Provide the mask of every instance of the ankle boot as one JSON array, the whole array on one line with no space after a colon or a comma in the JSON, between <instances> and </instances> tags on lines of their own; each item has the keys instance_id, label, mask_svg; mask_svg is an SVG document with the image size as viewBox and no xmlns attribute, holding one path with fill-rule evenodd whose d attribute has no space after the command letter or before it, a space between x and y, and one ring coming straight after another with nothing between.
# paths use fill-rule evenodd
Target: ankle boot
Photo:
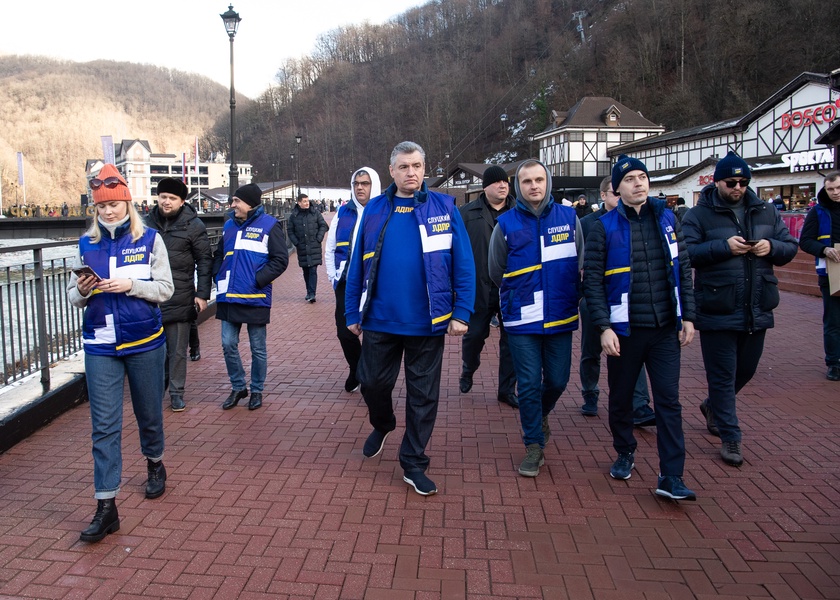
<instances>
[{"instance_id":1,"label":"ankle boot","mask_svg":"<svg viewBox=\"0 0 840 600\"><path fill-rule=\"evenodd\" d=\"M114 498L102 499L97 501L97 509L92 521L88 528L81 532L80 541L91 542L97 542L104 538L107 534L115 532L119 530L120 526L119 518Z\"/></svg>"},{"instance_id":2,"label":"ankle boot","mask_svg":"<svg viewBox=\"0 0 840 600\"><path fill-rule=\"evenodd\" d=\"M165 492L166 471L162 461L157 462L147 459L147 464L148 478L145 490L145 498L152 499L160 497Z\"/></svg>"}]
</instances>

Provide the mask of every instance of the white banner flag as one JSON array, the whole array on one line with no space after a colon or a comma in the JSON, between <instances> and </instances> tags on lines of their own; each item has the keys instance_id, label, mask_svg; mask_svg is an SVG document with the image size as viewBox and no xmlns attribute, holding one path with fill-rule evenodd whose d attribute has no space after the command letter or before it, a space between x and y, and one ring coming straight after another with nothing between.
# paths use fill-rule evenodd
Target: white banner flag
<instances>
[{"instance_id":1,"label":"white banner flag","mask_svg":"<svg viewBox=\"0 0 840 600\"><path fill-rule=\"evenodd\" d=\"M19 186L23 188L25 185L24 171L23 158L22 152L17 152L18 181Z\"/></svg>"},{"instance_id":2,"label":"white banner flag","mask_svg":"<svg viewBox=\"0 0 840 600\"><path fill-rule=\"evenodd\" d=\"M115 165L115 152L113 140L112 136L101 136L102 149L103 153L103 159L105 164L110 164Z\"/></svg>"}]
</instances>

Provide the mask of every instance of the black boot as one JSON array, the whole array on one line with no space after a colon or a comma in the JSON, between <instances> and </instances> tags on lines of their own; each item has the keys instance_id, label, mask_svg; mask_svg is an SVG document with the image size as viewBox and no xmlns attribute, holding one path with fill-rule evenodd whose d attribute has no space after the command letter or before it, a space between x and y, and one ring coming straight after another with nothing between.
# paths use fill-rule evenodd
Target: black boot
<instances>
[{"instance_id":1,"label":"black boot","mask_svg":"<svg viewBox=\"0 0 840 600\"><path fill-rule=\"evenodd\" d=\"M157 462L147 459L147 463L148 479L146 484L145 495L146 499L152 499L160 497L165 492L166 471L162 461Z\"/></svg>"},{"instance_id":2,"label":"black boot","mask_svg":"<svg viewBox=\"0 0 840 600\"><path fill-rule=\"evenodd\" d=\"M92 521L88 528L81 532L80 541L91 542L97 542L103 539L107 534L119 531L120 525L118 513L114 498L108 499L101 499L97 501L97 509Z\"/></svg>"}]
</instances>

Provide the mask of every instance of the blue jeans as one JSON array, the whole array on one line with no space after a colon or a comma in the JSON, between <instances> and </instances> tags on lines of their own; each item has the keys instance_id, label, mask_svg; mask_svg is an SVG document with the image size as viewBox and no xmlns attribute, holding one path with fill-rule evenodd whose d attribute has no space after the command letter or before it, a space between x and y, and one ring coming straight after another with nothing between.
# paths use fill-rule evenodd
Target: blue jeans
<instances>
[{"instance_id":1,"label":"blue jeans","mask_svg":"<svg viewBox=\"0 0 840 600\"><path fill-rule=\"evenodd\" d=\"M357 378L361 384L361 392L369 409L369 420L374 429L381 432L390 432L396 428L396 418L394 412L392 394L399 373L401 360L404 355L406 398L406 427L399 453L400 464L406 473L425 472L429 464L425 449L432 435L438 409L442 361L445 340L443 335L431 336L405 336L373 331L364 331L361 357L358 367Z\"/></svg>"},{"instance_id":2,"label":"blue jeans","mask_svg":"<svg viewBox=\"0 0 840 600\"><path fill-rule=\"evenodd\" d=\"M115 498L120 487L122 464L121 446L123 414L124 383L127 374L133 409L138 426L142 455L149 459L158 460L163 456L164 446L162 399L164 392L164 370L166 355L166 346L162 345L156 349L126 356L102 356L85 354L85 368L92 427L92 451L94 462L95 499Z\"/></svg>"},{"instance_id":3,"label":"blue jeans","mask_svg":"<svg viewBox=\"0 0 840 600\"><path fill-rule=\"evenodd\" d=\"M242 390L247 389L246 375L238 349L240 333L242 323L234 323L226 321L221 321L222 347L227 370L233 390ZM251 393L263 393L267 369L266 325L247 324L252 361L251 366Z\"/></svg>"},{"instance_id":4,"label":"blue jeans","mask_svg":"<svg viewBox=\"0 0 840 600\"><path fill-rule=\"evenodd\" d=\"M542 431L542 418L553 410L560 396L565 390L570 377L572 337L571 332L548 335L526 334L513 334L508 331L508 342L513 360L518 389L520 418L523 431L523 441L525 445L539 444L542 449L545 444Z\"/></svg>"}]
</instances>

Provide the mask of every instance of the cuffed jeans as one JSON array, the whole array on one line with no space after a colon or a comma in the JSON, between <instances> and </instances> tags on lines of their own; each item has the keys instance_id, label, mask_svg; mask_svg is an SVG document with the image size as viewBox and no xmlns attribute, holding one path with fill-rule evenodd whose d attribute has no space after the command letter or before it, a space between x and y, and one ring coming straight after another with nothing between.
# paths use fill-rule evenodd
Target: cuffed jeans
<instances>
[{"instance_id":1,"label":"cuffed jeans","mask_svg":"<svg viewBox=\"0 0 840 600\"><path fill-rule=\"evenodd\" d=\"M755 373L763 352L766 330L762 330L751 333L740 331L711 331L705 330L700 333L700 341L707 381L710 407L722 441L742 441L736 410L736 394L751 380Z\"/></svg>"},{"instance_id":2,"label":"cuffed jeans","mask_svg":"<svg viewBox=\"0 0 840 600\"><path fill-rule=\"evenodd\" d=\"M515 392L516 378L508 342L508 336L503 324L500 310L497 301L490 305L487 310L471 315L468 330L462 340L462 374L472 375L479 369L481 353L490 334L490 323L494 315L498 317L500 331L498 388L497 392L499 396L512 394Z\"/></svg>"},{"instance_id":3,"label":"cuffed jeans","mask_svg":"<svg viewBox=\"0 0 840 600\"><path fill-rule=\"evenodd\" d=\"M607 356L609 392L609 423L613 439L614 449L619 453L634 453L637 445L634 435L633 409L632 398L634 387L643 366L647 368L654 405L657 431L657 444L661 475L682 477L685 463L685 447L679 398L680 348L677 330L672 325L658 328L633 328L629 336L618 336L620 343L620 357Z\"/></svg>"},{"instance_id":4,"label":"cuffed jeans","mask_svg":"<svg viewBox=\"0 0 840 600\"><path fill-rule=\"evenodd\" d=\"M227 370L233 391L247 389L246 375L238 349L240 333L242 323L234 323L226 321L221 321L222 347ZM266 325L247 324L251 354L251 393L263 393L267 369Z\"/></svg>"},{"instance_id":5,"label":"cuffed jeans","mask_svg":"<svg viewBox=\"0 0 840 600\"><path fill-rule=\"evenodd\" d=\"M840 366L840 296L831 296L827 277L819 277L819 285L823 300L823 329L825 360L826 366Z\"/></svg>"},{"instance_id":6,"label":"cuffed jeans","mask_svg":"<svg viewBox=\"0 0 840 600\"><path fill-rule=\"evenodd\" d=\"M92 452L94 463L94 483L96 500L114 498L118 493L121 481L122 461L121 447L122 437L124 387L126 375L128 378L131 400L139 431L141 450L144 457L158 462L163 457L164 445L162 400L164 391L164 365L166 357L166 346L162 345L156 349L125 356L105 356L85 354L85 370L92 427Z\"/></svg>"},{"instance_id":7,"label":"cuffed jeans","mask_svg":"<svg viewBox=\"0 0 840 600\"><path fill-rule=\"evenodd\" d=\"M187 369L187 350L190 334L190 323L186 321L163 324L166 337L166 343L167 355L165 375L169 390L170 396L175 395L183 396L185 388Z\"/></svg>"},{"instance_id":8,"label":"cuffed jeans","mask_svg":"<svg viewBox=\"0 0 840 600\"><path fill-rule=\"evenodd\" d=\"M592 402L597 405L600 393L599 386L601 355L602 351L599 328L595 327L590 318L586 300L582 299L580 303L581 351L579 367L579 374L584 402ZM633 396L633 408L635 414L649 406L650 402L647 380L644 369L642 369L635 385Z\"/></svg>"},{"instance_id":9,"label":"cuffed jeans","mask_svg":"<svg viewBox=\"0 0 840 600\"><path fill-rule=\"evenodd\" d=\"M312 296L316 295L317 287L317 266L313 266L311 267L302 267L303 277L305 283L307 294Z\"/></svg>"},{"instance_id":10,"label":"cuffed jeans","mask_svg":"<svg viewBox=\"0 0 840 600\"><path fill-rule=\"evenodd\" d=\"M571 363L572 332L548 335L528 334L509 334L508 339L517 379L520 418L523 431L523 441L525 445L538 444L543 448L545 444L542 429L542 418L548 415L554 408L559 398L565 390L569 380Z\"/></svg>"},{"instance_id":11,"label":"cuffed jeans","mask_svg":"<svg viewBox=\"0 0 840 600\"><path fill-rule=\"evenodd\" d=\"M444 336L404 336L373 331L364 331L361 358L358 368L357 377L361 384L361 392L369 409L369 420L374 429L381 432L390 432L396 428L396 419L393 407L392 393L399 373L400 363L404 354L406 397L406 427L399 453L400 464L405 472L425 472L429 464L425 449L431 437L436 419L439 399Z\"/></svg>"},{"instance_id":12,"label":"cuffed jeans","mask_svg":"<svg viewBox=\"0 0 840 600\"><path fill-rule=\"evenodd\" d=\"M336 302L335 319L338 338L345 358L349 367L351 377L358 380L357 375L358 364L361 356L361 342L359 337L351 332L346 326L345 305L346 280L341 280L335 289Z\"/></svg>"}]
</instances>

